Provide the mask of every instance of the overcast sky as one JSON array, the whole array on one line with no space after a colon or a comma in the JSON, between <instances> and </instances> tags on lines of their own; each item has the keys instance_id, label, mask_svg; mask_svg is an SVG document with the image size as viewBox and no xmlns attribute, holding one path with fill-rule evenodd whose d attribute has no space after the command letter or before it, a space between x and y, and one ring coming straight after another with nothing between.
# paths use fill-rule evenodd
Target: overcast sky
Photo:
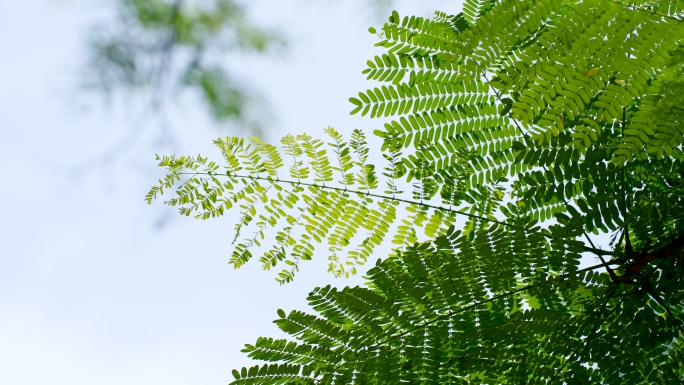
<instances>
[{"instance_id":1,"label":"overcast sky","mask_svg":"<svg viewBox=\"0 0 684 385\"><path fill-rule=\"evenodd\" d=\"M94 101L88 113L73 91L78 67L83 61L85 33L102 12L91 0L29 0L0 2L0 46L3 54L0 63L0 262L0 384L225 384L231 380L230 370L252 364L239 350L259 336L280 336L272 322L278 309L305 309L306 294L318 284L357 284L362 280L336 280L326 272L326 258L304 264L294 283L281 287L274 281L274 272L264 272L256 262L236 271L228 264L233 223L223 220L198 221L173 215L160 230L156 225L170 211L159 203L148 207L142 198L159 175L154 159L159 134L152 122L136 120L141 106L121 106L105 111ZM372 46L378 40L366 28L378 24L367 1L253 0L250 13L265 26L277 26L286 32L292 46L284 57L246 61L236 64L248 82L265 95L275 115L268 140L273 142L286 133L320 133L328 124L345 133L359 127L370 133L379 122L347 114L351 108L347 99L370 86L360 73L366 60L383 51ZM171 124L187 154L215 155L210 140L231 133L211 123L200 106L189 97L172 106ZM99 167L77 179L67 177L69 170L109 150L132 127L147 127L146 134L111 166ZM460 1L430 0L394 2L399 14L431 15L435 9L456 14Z\"/></svg>"}]
</instances>

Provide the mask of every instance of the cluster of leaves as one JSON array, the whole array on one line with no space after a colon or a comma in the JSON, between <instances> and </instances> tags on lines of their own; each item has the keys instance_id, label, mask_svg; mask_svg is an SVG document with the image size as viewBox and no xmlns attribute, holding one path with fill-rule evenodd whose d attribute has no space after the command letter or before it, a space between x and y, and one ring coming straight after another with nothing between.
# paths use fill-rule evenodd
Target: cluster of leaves
<instances>
[{"instance_id":1,"label":"cluster of leaves","mask_svg":"<svg viewBox=\"0 0 684 385\"><path fill-rule=\"evenodd\" d=\"M288 175L282 175L283 161L276 147L254 138L247 140L235 137L215 140L215 144L222 152L227 165L223 167L203 157L160 157L161 165L171 172L146 196L149 203L166 189L175 188L177 196L166 202L173 206L181 206L180 214L203 219L221 216L234 207L239 209L233 243L247 231L248 236L235 246L230 261L237 269L252 258L252 248L260 246L267 234L274 231L276 241L259 259L265 269L271 269L281 262L287 265L278 275L278 282L290 282L299 268L299 262L313 258L316 244L328 240L329 270L337 276L356 274L356 265L365 263L396 222L398 227L391 243L400 248L415 243L418 238L416 227L423 227L428 238L440 234L456 222L456 214L470 217L470 228L502 198L503 193L487 196L487 186L479 189L488 204L472 207L468 212L457 210L464 202L475 202L476 197L458 193L458 184L446 186L439 190L433 180L423 176L413 185L411 197L406 197L395 182L406 173L406 166L398 161L402 153L390 149L386 155L387 165L378 176L375 166L367 161L369 151L364 133L356 129L348 142L334 128L327 128L326 132L331 140L327 145L333 154L328 154L324 142L304 134L284 137L281 141L284 152L291 160ZM438 192L442 205L430 204ZM402 220L398 209L405 207L406 215ZM385 182L384 190L379 180L382 176ZM346 251L346 257L339 256Z\"/></svg>"},{"instance_id":2,"label":"cluster of leaves","mask_svg":"<svg viewBox=\"0 0 684 385\"><path fill-rule=\"evenodd\" d=\"M336 160L329 160L321 142L304 135L284 138L285 152L293 158L289 180L280 179L276 171L283 164L275 148L252 139L249 144L237 138L217 141L225 156L227 171L203 158L161 158L171 173L147 195L150 200L182 179L182 174L192 174L169 203L201 218L219 215L241 201L241 226L258 217L259 226L283 224L287 230L276 234L277 247L262 259L269 268L276 259L294 264L314 255L314 243L327 240L334 254L362 228L372 233L373 223L391 229L383 209L405 204L408 212L395 231L396 251L370 271L368 288L316 288L308 299L321 318L300 312L279 313L278 326L301 343L263 338L245 349L253 358L272 363L234 372L236 384L331 383L678 383L683 381L684 279L684 109L683 71L684 1L469 0L457 16L438 13L434 20L399 16L395 11L378 34L387 53L368 61L367 78L385 83L350 99L356 114L395 118L374 133L384 139L386 190L381 193L360 132L354 132L349 143L329 129ZM236 248L242 264L250 246L266 236L263 231ZM591 236L612 233L610 250L597 249ZM581 258L592 255L601 264L580 270ZM414 231L422 225L431 240L420 242ZM361 246L382 241L381 235L362 237ZM400 191L399 182L413 184L409 198ZM370 255L350 254L352 263L364 262ZM330 270L343 274L339 260L334 259ZM301 223L300 234L287 232Z\"/></svg>"},{"instance_id":3,"label":"cluster of leaves","mask_svg":"<svg viewBox=\"0 0 684 385\"><path fill-rule=\"evenodd\" d=\"M329 286L315 289L307 300L320 316L293 311L288 314L280 310L276 325L299 342L261 337L243 350L252 358L273 363L233 371L234 384L387 384L400 383L423 384L457 384L480 383L492 384L597 383L679 383L684 375L682 341L674 321L657 302L634 286L614 285L606 275L595 271L600 265L564 274L553 274L548 259L540 264L549 243L533 238L525 245L517 244L525 238L508 239L503 231L491 230L478 233L473 239L458 232L450 232L430 243L417 244L394 258L380 262L368 272L369 288L354 287L338 290ZM679 275L671 273L659 277L658 290L678 284ZM535 277L515 277L515 266L527 267L535 265ZM509 247L517 250L526 249L532 254L518 260L504 252ZM489 274L493 268L490 260L508 265L505 275ZM669 290L670 300L681 303L683 292ZM502 249L486 253L492 241ZM677 308L678 317L684 309L680 304Z\"/></svg>"},{"instance_id":4,"label":"cluster of leaves","mask_svg":"<svg viewBox=\"0 0 684 385\"><path fill-rule=\"evenodd\" d=\"M251 96L245 87L234 80L221 62L221 54L226 50L263 52L282 42L274 33L258 28L249 21L241 7L233 0L212 0L208 2L175 0L115 0L119 14L118 23L114 23L108 28L97 29L91 40L91 56L88 68L90 74L86 82L88 87L108 93L116 89L151 87L159 92L176 91L185 88L197 89L203 96L214 118L218 120L242 119L248 102Z\"/></svg>"}]
</instances>

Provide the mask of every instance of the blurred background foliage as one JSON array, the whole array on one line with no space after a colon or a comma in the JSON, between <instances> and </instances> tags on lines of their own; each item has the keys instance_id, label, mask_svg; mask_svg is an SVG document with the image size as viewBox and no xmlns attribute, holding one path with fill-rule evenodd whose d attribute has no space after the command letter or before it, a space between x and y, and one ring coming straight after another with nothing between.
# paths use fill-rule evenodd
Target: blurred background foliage
<instances>
[{"instance_id":1,"label":"blurred background foliage","mask_svg":"<svg viewBox=\"0 0 684 385\"><path fill-rule=\"evenodd\" d=\"M227 56L232 53L267 53L284 46L284 40L274 31L256 25L249 20L243 7L232 0L116 0L111 4L116 10L115 23L95 27L89 38L89 56L82 80L84 88L107 97L118 91L150 92L151 109L159 109L164 100L187 90L194 90L200 93L208 111L217 122L233 121L242 126L257 123L247 115L247 107L255 99L254 94L245 83L237 80L231 73L227 64Z\"/></svg>"},{"instance_id":2,"label":"blurred background foliage","mask_svg":"<svg viewBox=\"0 0 684 385\"><path fill-rule=\"evenodd\" d=\"M83 89L98 94L108 100L116 93L149 93L151 111L157 112L164 102L186 91L193 91L199 94L205 108L216 123L229 123L243 133L262 135L265 117L269 114L258 91L231 69L231 61L240 55L251 54L262 55L286 52L287 47L284 32L258 25L249 16L245 5L235 0L111 0L107 3L117 15L111 24L94 26L89 38L88 58L81 78ZM377 16L385 14L393 0L359 0L373 8ZM320 0L294 1L292 6L306 6Z\"/></svg>"}]
</instances>

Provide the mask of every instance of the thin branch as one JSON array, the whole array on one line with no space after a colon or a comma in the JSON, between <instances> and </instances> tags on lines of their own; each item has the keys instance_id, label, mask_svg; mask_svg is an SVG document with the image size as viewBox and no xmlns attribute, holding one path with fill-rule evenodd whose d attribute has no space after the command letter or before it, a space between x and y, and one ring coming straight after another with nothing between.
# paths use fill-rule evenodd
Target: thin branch
<instances>
[{"instance_id":1,"label":"thin branch","mask_svg":"<svg viewBox=\"0 0 684 385\"><path fill-rule=\"evenodd\" d=\"M319 184L303 182L299 182L291 180L281 179L277 179L236 174L230 174L226 176L236 178L253 179L262 181L277 182L295 184L299 184L303 186L340 191L344 193L357 194L364 196L390 200L408 204L414 204L433 209L449 212L475 219L477 219L510 227L515 226L511 223L503 222L457 210L450 209L440 206L431 205L426 203L422 203L415 201L367 192L326 185L324 186ZM182 172L177 175L208 175L215 176L218 174L204 173L182 173Z\"/></svg>"},{"instance_id":2,"label":"thin branch","mask_svg":"<svg viewBox=\"0 0 684 385\"><path fill-rule=\"evenodd\" d=\"M583 246L584 250L588 252L591 252L597 255L603 264L607 264L606 263L602 256L604 255L608 255L612 256L615 253L608 251L602 250L597 248L589 236L586 231L582 231L585 237L591 246L592 247ZM563 197L563 201L567 209L569 203ZM608 268L611 273L610 268ZM553 238L556 239L558 238Z\"/></svg>"},{"instance_id":3,"label":"thin branch","mask_svg":"<svg viewBox=\"0 0 684 385\"><path fill-rule=\"evenodd\" d=\"M594 246L593 242L589 239L590 244L594 247L591 247L584 245L582 247L585 252L590 252L597 255L601 259L604 264L618 264L616 263L612 263L604 261L599 256L613 256L614 252L597 248ZM549 239L562 240L563 238L554 237L554 236L545 231L541 233L545 237Z\"/></svg>"},{"instance_id":4,"label":"thin branch","mask_svg":"<svg viewBox=\"0 0 684 385\"><path fill-rule=\"evenodd\" d=\"M474 303L459 309L453 312L435 318L421 325L418 325L397 335L391 336L382 343L387 343L393 339L404 336L409 333L442 320L446 319L454 314L460 313L494 301L524 291L528 290L541 284L540 282L528 285L515 290L500 294L483 301ZM603 264L597 264L577 271L577 273L594 270L607 266ZM566 278L573 273L568 273L554 277L559 279Z\"/></svg>"},{"instance_id":5,"label":"thin branch","mask_svg":"<svg viewBox=\"0 0 684 385\"><path fill-rule=\"evenodd\" d=\"M601 259L603 264L619 264L616 262L613 263L604 261L603 260L601 256L613 256L614 254L613 252L596 248L592 247L588 247L584 246L583 248L585 252L590 252L595 254Z\"/></svg>"},{"instance_id":6,"label":"thin branch","mask_svg":"<svg viewBox=\"0 0 684 385\"><path fill-rule=\"evenodd\" d=\"M516 119L511 119L522 135L529 138L529 134L524 130L521 128ZM500 94L496 89L497 88L493 87L492 88L499 102L503 104ZM487 74L483 73L483 76L488 83L490 83L490 81L486 75Z\"/></svg>"},{"instance_id":7,"label":"thin branch","mask_svg":"<svg viewBox=\"0 0 684 385\"><path fill-rule=\"evenodd\" d=\"M513 223L504 222L474 214L469 213L449 207L437 206L421 202L406 199L398 198L394 195L390 196L371 193L367 191L352 190L352 189L317 184L276 178L277 179L231 173L227 173L227 176L233 178L240 178L267 181L272 183L276 182L293 184L310 187L339 191L344 193L357 194L364 196L390 200L407 204L413 204L424 207L451 213L479 220L497 224L508 227L515 227ZM613 252L583 245L583 251L594 253L599 256L605 255L612 256ZM177 175L190 175L195 176L200 175L219 176L214 173L200 173L202 172L186 173L181 172ZM551 239L560 239L543 231L542 236ZM610 264L601 258L604 265L608 266Z\"/></svg>"},{"instance_id":8,"label":"thin branch","mask_svg":"<svg viewBox=\"0 0 684 385\"><path fill-rule=\"evenodd\" d=\"M624 220L624 225L623 232L625 236L625 248L626 256L628 260L632 258L634 252L629 232L629 222L627 214L627 207L626 200L627 194L625 176L625 167L623 163L621 173L622 201L622 205L621 209ZM621 139L625 138L624 137L624 132L626 124L626 107L623 107L623 111L621 125Z\"/></svg>"},{"instance_id":9,"label":"thin branch","mask_svg":"<svg viewBox=\"0 0 684 385\"><path fill-rule=\"evenodd\" d=\"M664 309L673 320L681 332L684 333L684 326L681 320L674 315L671 311L669 307L660 296L654 289L648 279L639 277L639 279L642 288Z\"/></svg>"},{"instance_id":10,"label":"thin branch","mask_svg":"<svg viewBox=\"0 0 684 385\"><path fill-rule=\"evenodd\" d=\"M69 177L75 180L79 180L88 172L98 167L106 166L115 161L129 150L137 142L149 126L141 122L145 120L147 113L158 117L161 130L173 149L177 147L177 143L172 132L167 118L163 112L163 95L165 78L170 68L170 64L173 58L174 45L177 39L177 32L172 24L170 34L162 49L154 87L149 103L150 107L149 111L146 109L139 118L140 122L134 123L122 139L107 150L103 154L82 162L78 165L72 168L69 173ZM175 0L172 5L171 22L178 16L183 0Z\"/></svg>"},{"instance_id":11,"label":"thin branch","mask_svg":"<svg viewBox=\"0 0 684 385\"><path fill-rule=\"evenodd\" d=\"M612 280L617 283L623 281L622 279L618 278L618 277L613 270L608 266L606 266L606 269ZM596 249L594 244L590 238L586 231L584 231L584 235L594 249ZM606 262L603 257L603 253L595 253L604 265Z\"/></svg>"}]
</instances>

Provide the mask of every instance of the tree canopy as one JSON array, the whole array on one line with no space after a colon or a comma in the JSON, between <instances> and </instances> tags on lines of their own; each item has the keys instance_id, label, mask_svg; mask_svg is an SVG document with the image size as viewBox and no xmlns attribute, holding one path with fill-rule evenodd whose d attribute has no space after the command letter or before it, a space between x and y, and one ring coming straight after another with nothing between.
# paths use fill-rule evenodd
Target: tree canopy
<instances>
[{"instance_id":1,"label":"tree canopy","mask_svg":"<svg viewBox=\"0 0 684 385\"><path fill-rule=\"evenodd\" d=\"M543 383L680 383L684 378L684 290L683 286L684 208L684 106L684 1L564 0L467 1L457 16L438 12L433 20L393 13L377 34L386 52L368 61L367 78L383 83L350 99L354 113L390 120L374 133L383 139L384 167L376 167L362 131L352 131L349 139L330 127L327 142L302 134L281 139L289 170L278 149L257 139L226 138L215 141L225 157L221 165L200 156L159 157L168 174L148 193L148 202L170 188L177 194L166 203L180 207L180 213L206 219L238 211L232 263L236 268L250 261L253 250L262 250L260 261L267 270L285 264L277 279L282 283L292 280L302 261L327 254L334 275L351 275L387 239L395 249L368 271L366 287L316 288L307 299L317 314L278 310L277 326L295 340L261 338L243 350L262 364L234 371L234 384ZM593 241L602 233L611 237L604 249Z\"/></svg>"}]
</instances>

